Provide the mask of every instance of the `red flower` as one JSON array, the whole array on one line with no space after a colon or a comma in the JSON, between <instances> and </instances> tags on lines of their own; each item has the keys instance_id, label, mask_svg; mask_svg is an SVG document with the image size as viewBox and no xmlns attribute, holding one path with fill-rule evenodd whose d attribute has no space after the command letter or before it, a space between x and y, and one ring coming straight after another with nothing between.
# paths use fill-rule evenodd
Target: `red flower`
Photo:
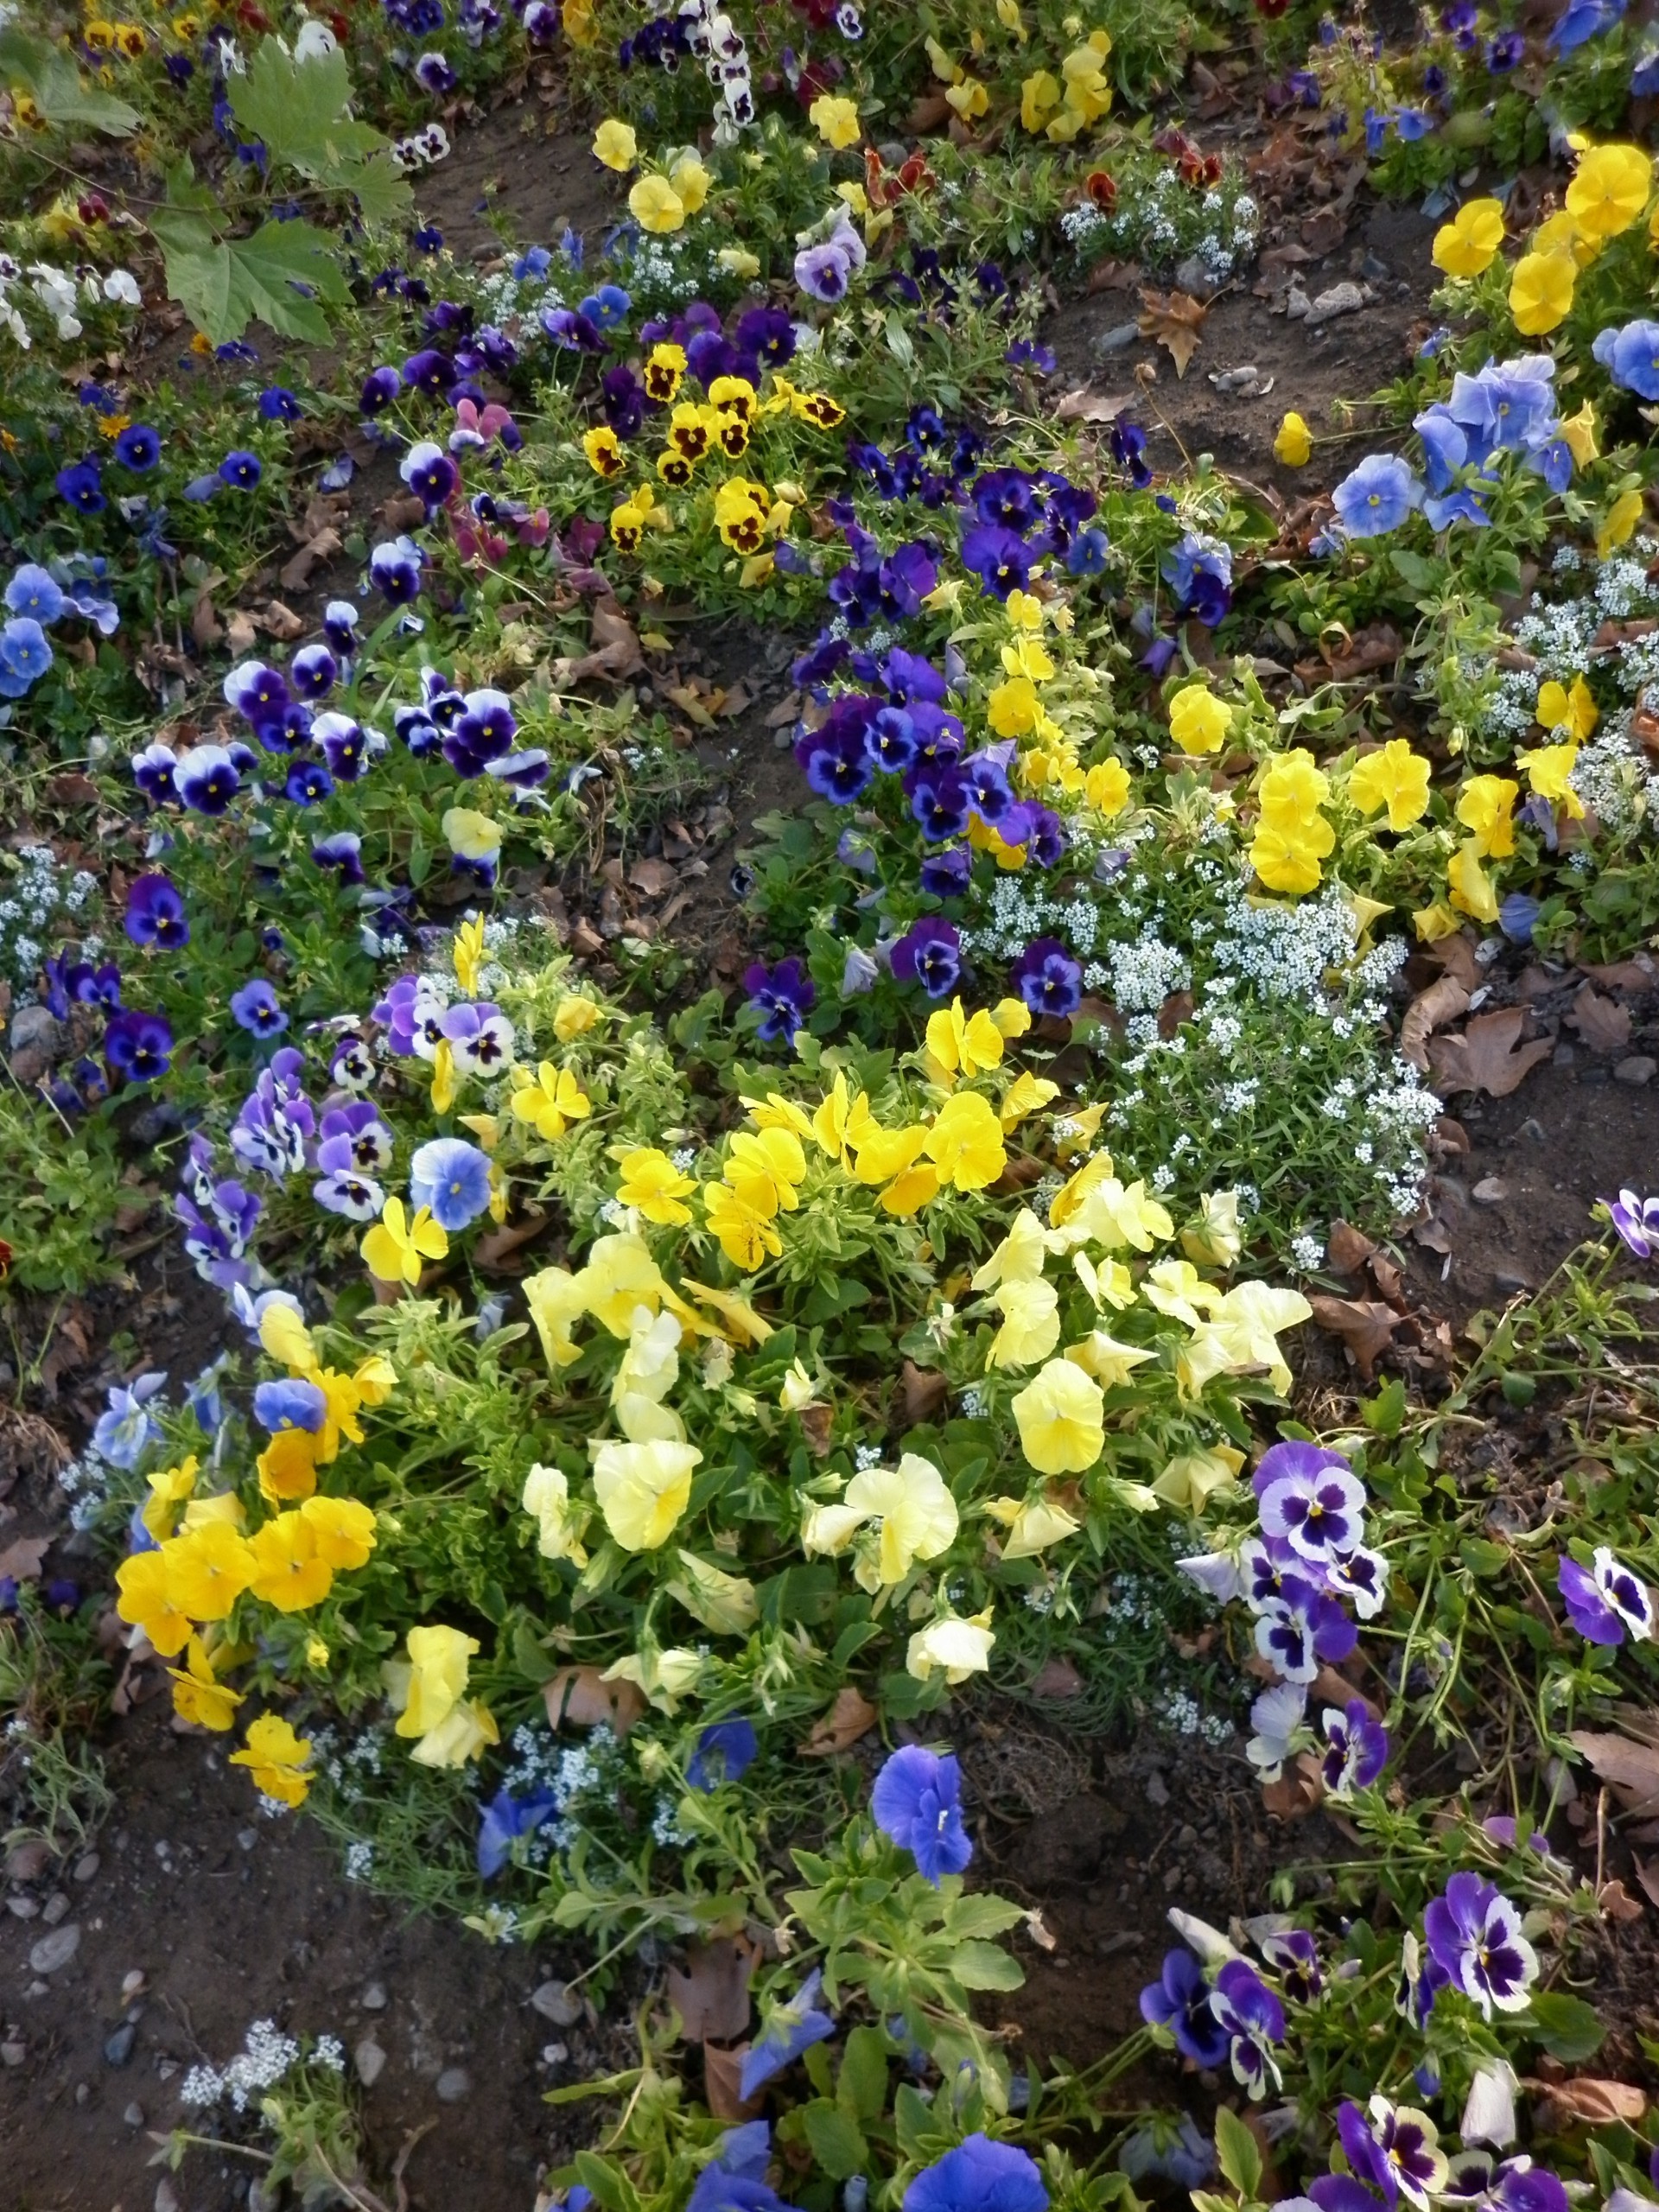
<instances>
[{"instance_id":1,"label":"red flower","mask_svg":"<svg viewBox=\"0 0 1659 2212\"><path fill-rule=\"evenodd\" d=\"M109 204L102 194L96 191L90 191L77 200L77 214L82 224L91 226L106 220L110 213Z\"/></svg>"},{"instance_id":2,"label":"red flower","mask_svg":"<svg viewBox=\"0 0 1659 2212\"><path fill-rule=\"evenodd\" d=\"M1104 169L1096 169L1089 173L1084 181L1084 188L1090 200L1099 209L1108 213L1114 207L1116 196L1116 187L1111 175Z\"/></svg>"}]
</instances>

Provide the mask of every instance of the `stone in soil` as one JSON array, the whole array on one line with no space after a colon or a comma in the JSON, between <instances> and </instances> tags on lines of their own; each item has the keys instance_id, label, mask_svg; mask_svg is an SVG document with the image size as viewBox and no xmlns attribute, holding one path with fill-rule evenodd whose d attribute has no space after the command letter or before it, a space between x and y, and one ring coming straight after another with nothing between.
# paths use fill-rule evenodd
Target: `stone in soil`
<instances>
[{"instance_id":1,"label":"stone in soil","mask_svg":"<svg viewBox=\"0 0 1659 2212\"><path fill-rule=\"evenodd\" d=\"M464 2068L454 2067L446 2069L439 2075L435 2086L435 2093L440 2101L452 2104L462 2102L469 2094L471 2090L470 2076Z\"/></svg>"},{"instance_id":2,"label":"stone in soil","mask_svg":"<svg viewBox=\"0 0 1659 2212\"><path fill-rule=\"evenodd\" d=\"M582 2017L583 2006L580 1995L570 1985L556 1980L548 1980L541 1984L531 1995L531 2003L538 2014L559 2026L571 2026Z\"/></svg>"},{"instance_id":3,"label":"stone in soil","mask_svg":"<svg viewBox=\"0 0 1659 2212\"><path fill-rule=\"evenodd\" d=\"M54 1929L34 1945L28 1956L31 1971L41 1975L50 1975L67 1965L75 1956L79 1946L81 1932L79 1923L70 1923Z\"/></svg>"}]
</instances>

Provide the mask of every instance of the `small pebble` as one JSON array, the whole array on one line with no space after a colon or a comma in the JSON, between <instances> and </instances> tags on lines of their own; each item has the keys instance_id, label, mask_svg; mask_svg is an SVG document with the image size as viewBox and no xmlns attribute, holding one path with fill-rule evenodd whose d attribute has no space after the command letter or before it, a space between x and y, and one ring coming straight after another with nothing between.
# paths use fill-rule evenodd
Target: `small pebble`
<instances>
[{"instance_id":1,"label":"small pebble","mask_svg":"<svg viewBox=\"0 0 1659 2212\"><path fill-rule=\"evenodd\" d=\"M568 2046L563 2042L553 2042L543 2046L540 2054L541 2063L550 2068L563 2063L569 2056Z\"/></svg>"},{"instance_id":2,"label":"small pebble","mask_svg":"<svg viewBox=\"0 0 1659 2212\"><path fill-rule=\"evenodd\" d=\"M65 1893L56 1891L46 1900L41 1916L48 1926L54 1927L66 1917L70 1909L69 1900Z\"/></svg>"},{"instance_id":3,"label":"small pebble","mask_svg":"<svg viewBox=\"0 0 1659 2212\"><path fill-rule=\"evenodd\" d=\"M1635 1055L1624 1059L1615 1065L1613 1072L1615 1081L1631 1087L1646 1087L1659 1071L1659 1062L1645 1055Z\"/></svg>"},{"instance_id":4,"label":"small pebble","mask_svg":"<svg viewBox=\"0 0 1659 2212\"><path fill-rule=\"evenodd\" d=\"M565 1982L550 1979L536 1989L530 2000L533 2010L556 2026L571 2026L582 2017L583 2006L580 1993Z\"/></svg>"},{"instance_id":5,"label":"small pebble","mask_svg":"<svg viewBox=\"0 0 1659 2212\"><path fill-rule=\"evenodd\" d=\"M74 2092L74 2101L78 2107L84 2106L88 2102L91 2094L90 2085L84 2082L76 2085Z\"/></svg>"},{"instance_id":6,"label":"small pebble","mask_svg":"<svg viewBox=\"0 0 1659 2212\"><path fill-rule=\"evenodd\" d=\"M470 2094L472 2086L469 2075L464 2068L453 2067L444 2070L438 2077L435 2086L435 2093L440 2101L450 2104L461 2103Z\"/></svg>"},{"instance_id":7,"label":"small pebble","mask_svg":"<svg viewBox=\"0 0 1659 2212\"><path fill-rule=\"evenodd\" d=\"M1169 1795L1166 1784L1160 1770L1154 1767L1149 1772L1145 1785L1145 1795L1147 1802L1155 1807L1160 1808L1169 1803Z\"/></svg>"},{"instance_id":8,"label":"small pebble","mask_svg":"<svg viewBox=\"0 0 1659 2212\"><path fill-rule=\"evenodd\" d=\"M128 1971L124 1977L121 1987L121 1997L124 2004L130 2004L143 1993L146 1986L146 1975L143 1970L135 1968Z\"/></svg>"},{"instance_id":9,"label":"small pebble","mask_svg":"<svg viewBox=\"0 0 1659 2212\"><path fill-rule=\"evenodd\" d=\"M79 1884L87 1884L98 1874L101 1862L99 1855L97 1852L89 1852L83 1854L76 1862L73 1870L73 1878Z\"/></svg>"},{"instance_id":10,"label":"small pebble","mask_svg":"<svg viewBox=\"0 0 1659 2212\"><path fill-rule=\"evenodd\" d=\"M29 1967L36 1975L48 1975L59 1970L73 1958L79 1947L81 1931L79 1923L70 1923L54 1929L34 1945L29 1955Z\"/></svg>"},{"instance_id":11,"label":"small pebble","mask_svg":"<svg viewBox=\"0 0 1659 2212\"><path fill-rule=\"evenodd\" d=\"M12 2038L0 2044L0 2063L9 2069L16 2069L25 2063L27 2056L26 2044L20 2039Z\"/></svg>"},{"instance_id":12,"label":"small pebble","mask_svg":"<svg viewBox=\"0 0 1659 2212\"><path fill-rule=\"evenodd\" d=\"M383 2072L387 2061L387 2054L372 2036L364 2038L356 2046L353 2054L353 2063L359 2080L365 2088L372 2088Z\"/></svg>"},{"instance_id":13,"label":"small pebble","mask_svg":"<svg viewBox=\"0 0 1659 2212\"><path fill-rule=\"evenodd\" d=\"M23 1892L13 1892L8 1895L6 1901L9 1910L18 1918L27 1920L38 1916L41 1910L39 1901Z\"/></svg>"},{"instance_id":14,"label":"small pebble","mask_svg":"<svg viewBox=\"0 0 1659 2212\"><path fill-rule=\"evenodd\" d=\"M240 1849L245 1852L251 1852L255 1847L257 1840L257 1832L251 1827L245 1827L237 1831L236 1840Z\"/></svg>"},{"instance_id":15,"label":"small pebble","mask_svg":"<svg viewBox=\"0 0 1659 2212\"><path fill-rule=\"evenodd\" d=\"M181 2201L175 2185L169 2177L163 2176L157 2183L154 2201L154 2212L181 2212Z\"/></svg>"},{"instance_id":16,"label":"small pebble","mask_svg":"<svg viewBox=\"0 0 1659 2212\"><path fill-rule=\"evenodd\" d=\"M136 2044L137 2030L134 2023L127 2021L117 2027L104 2043L104 2058L111 2068L125 2067L130 2058Z\"/></svg>"},{"instance_id":17,"label":"small pebble","mask_svg":"<svg viewBox=\"0 0 1659 2212\"><path fill-rule=\"evenodd\" d=\"M1471 1194L1476 1204L1490 1207L1503 1205L1509 1198L1509 1187L1499 1177L1492 1176L1483 1179L1474 1185Z\"/></svg>"},{"instance_id":18,"label":"small pebble","mask_svg":"<svg viewBox=\"0 0 1659 2212\"><path fill-rule=\"evenodd\" d=\"M146 2116L143 2107L136 2101L129 2104L123 2114L124 2123L131 2127L142 2127L145 2123Z\"/></svg>"},{"instance_id":19,"label":"small pebble","mask_svg":"<svg viewBox=\"0 0 1659 2212\"><path fill-rule=\"evenodd\" d=\"M170 2058L163 2058L157 2061L156 2069L158 2078L163 2081L169 2080L179 2069L178 2062Z\"/></svg>"}]
</instances>

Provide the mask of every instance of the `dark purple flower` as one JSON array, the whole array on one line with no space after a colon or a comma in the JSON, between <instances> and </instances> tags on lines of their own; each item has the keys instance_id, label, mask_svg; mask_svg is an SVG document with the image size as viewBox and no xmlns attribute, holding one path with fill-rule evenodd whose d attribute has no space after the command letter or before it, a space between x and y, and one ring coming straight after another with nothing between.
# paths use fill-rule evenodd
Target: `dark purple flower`
<instances>
[{"instance_id":1,"label":"dark purple flower","mask_svg":"<svg viewBox=\"0 0 1659 2212\"><path fill-rule=\"evenodd\" d=\"M762 1041L786 1042L803 1024L816 999L816 990L799 957L789 957L769 968L763 963L753 963L744 973L743 982L751 1005L760 1009L762 1018L757 1033Z\"/></svg>"},{"instance_id":2,"label":"dark purple flower","mask_svg":"<svg viewBox=\"0 0 1659 2212\"><path fill-rule=\"evenodd\" d=\"M125 932L133 943L142 945L156 945L170 951L188 944L190 936L183 899L167 874L158 872L135 878L129 887L124 920Z\"/></svg>"},{"instance_id":3,"label":"dark purple flower","mask_svg":"<svg viewBox=\"0 0 1659 2212\"><path fill-rule=\"evenodd\" d=\"M289 771L283 788L284 796L296 805L306 806L320 804L332 794L334 788L334 779L327 768L320 761L296 761Z\"/></svg>"},{"instance_id":4,"label":"dark purple flower","mask_svg":"<svg viewBox=\"0 0 1659 2212\"><path fill-rule=\"evenodd\" d=\"M396 401L403 388L403 378L396 365L382 365L371 371L362 385L359 397L359 406L363 414L372 416L383 411Z\"/></svg>"},{"instance_id":5,"label":"dark purple flower","mask_svg":"<svg viewBox=\"0 0 1659 2212\"><path fill-rule=\"evenodd\" d=\"M239 789L241 779L236 763L229 749L212 745L197 745L175 761L173 779L175 793L187 806L207 815L223 815Z\"/></svg>"},{"instance_id":6,"label":"dark purple flower","mask_svg":"<svg viewBox=\"0 0 1659 2212\"><path fill-rule=\"evenodd\" d=\"M102 491L99 465L95 461L86 460L60 470L54 480L56 489L64 500L82 514L90 516L102 512L107 504Z\"/></svg>"},{"instance_id":7,"label":"dark purple flower","mask_svg":"<svg viewBox=\"0 0 1659 2212\"><path fill-rule=\"evenodd\" d=\"M219 463L217 473L220 482L233 489L249 491L257 486L263 474L262 465L257 454L245 449L232 449Z\"/></svg>"},{"instance_id":8,"label":"dark purple flower","mask_svg":"<svg viewBox=\"0 0 1659 2212\"><path fill-rule=\"evenodd\" d=\"M1283 1994L1295 2003L1312 2003L1319 1998L1323 1984L1316 1939L1307 1930L1294 1928L1271 1932L1262 1938L1261 1948L1265 1962L1278 1974Z\"/></svg>"},{"instance_id":9,"label":"dark purple flower","mask_svg":"<svg viewBox=\"0 0 1659 2212\"><path fill-rule=\"evenodd\" d=\"M1146 432L1135 423L1119 418L1114 422L1109 435L1109 447L1116 465L1128 474L1136 489L1148 488L1154 480L1153 472L1145 459L1147 441Z\"/></svg>"},{"instance_id":10,"label":"dark purple flower","mask_svg":"<svg viewBox=\"0 0 1659 2212\"><path fill-rule=\"evenodd\" d=\"M1637 1641L1649 1641L1654 1633L1654 1608L1646 1583L1620 1562L1610 1548L1597 1547L1589 1569L1563 1553L1558 1572L1558 1586L1572 1624L1588 1642L1614 1647L1624 1643L1627 1632Z\"/></svg>"},{"instance_id":11,"label":"dark purple flower","mask_svg":"<svg viewBox=\"0 0 1659 2212\"><path fill-rule=\"evenodd\" d=\"M1033 556L1023 539L1013 531L999 526L982 524L968 531L962 539L961 556L964 566L979 576L983 588L1005 601L1014 588L1023 589L1028 582Z\"/></svg>"},{"instance_id":12,"label":"dark purple flower","mask_svg":"<svg viewBox=\"0 0 1659 2212\"><path fill-rule=\"evenodd\" d=\"M1379 2094L1370 2098L1369 2115L1351 2101L1344 2101L1337 2115L1339 2137L1355 2178L1378 2190L1389 2205L1393 2206L1402 2196L1420 2212L1427 2212L1432 2195L1437 2194L1446 2175L1446 2162L1438 2150L1434 2125L1425 2114L1408 2107L1395 2107Z\"/></svg>"},{"instance_id":13,"label":"dark purple flower","mask_svg":"<svg viewBox=\"0 0 1659 2212\"><path fill-rule=\"evenodd\" d=\"M1049 938L1032 938L1009 971L1009 979L1032 1014L1068 1018L1077 1012L1082 998L1083 969L1058 939Z\"/></svg>"},{"instance_id":14,"label":"dark purple flower","mask_svg":"<svg viewBox=\"0 0 1659 2212\"><path fill-rule=\"evenodd\" d=\"M436 348L426 348L418 351L405 360L402 371L403 384L410 389L420 391L433 398L448 398L454 390L458 379L458 372L450 359Z\"/></svg>"},{"instance_id":15,"label":"dark purple flower","mask_svg":"<svg viewBox=\"0 0 1659 2212\"><path fill-rule=\"evenodd\" d=\"M865 720L842 716L825 723L819 730L802 736L796 744L796 756L812 789L837 804L849 804L864 792L873 779L874 766L865 745ZM861 702L868 718L868 702Z\"/></svg>"},{"instance_id":16,"label":"dark purple flower","mask_svg":"<svg viewBox=\"0 0 1659 2212\"><path fill-rule=\"evenodd\" d=\"M1292 1440L1275 1446L1264 1456L1253 1478L1263 1535L1284 1541L1297 1555L1318 1567L1353 1549L1364 1535L1365 1488L1340 1455Z\"/></svg>"},{"instance_id":17,"label":"dark purple flower","mask_svg":"<svg viewBox=\"0 0 1659 2212\"><path fill-rule=\"evenodd\" d=\"M940 1000L955 988L962 972L959 931L953 925L937 917L928 917L916 922L891 948L891 968L895 979L902 983L919 983L929 997Z\"/></svg>"},{"instance_id":18,"label":"dark purple flower","mask_svg":"<svg viewBox=\"0 0 1659 2212\"><path fill-rule=\"evenodd\" d=\"M115 458L121 466L134 473L146 473L156 467L161 456L162 442L157 432L149 424L132 423L118 435L114 448Z\"/></svg>"},{"instance_id":19,"label":"dark purple flower","mask_svg":"<svg viewBox=\"0 0 1659 2212\"><path fill-rule=\"evenodd\" d=\"M288 1027L288 1017L270 982L256 977L232 995L230 1002L232 1015L238 1026L258 1038L278 1033Z\"/></svg>"},{"instance_id":20,"label":"dark purple flower","mask_svg":"<svg viewBox=\"0 0 1659 2212\"><path fill-rule=\"evenodd\" d=\"M1379 1778L1387 1763L1390 1744L1385 1729L1374 1719L1363 1700L1353 1699L1342 1710L1326 1707L1321 1717L1327 1747L1321 1764L1327 1794L1338 1801L1350 1797L1356 1788L1369 1788Z\"/></svg>"},{"instance_id":21,"label":"dark purple flower","mask_svg":"<svg viewBox=\"0 0 1659 2212\"><path fill-rule=\"evenodd\" d=\"M872 1815L878 1828L901 1848L909 1851L923 1875L937 1887L943 1875L962 1873L972 1859L972 1846L962 1820L960 1767L955 1755L938 1756L921 1745L906 1745L891 1753L875 1778L871 1802Z\"/></svg>"},{"instance_id":22,"label":"dark purple flower","mask_svg":"<svg viewBox=\"0 0 1659 2212\"><path fill-rule=\"evenodd\" d=\"M1189 1951L1177 1948L1166 1955L1159 1981L1141 1989L1140 2012L1148 2024L1169 2029L1181 2054L1200 2068L1217 2069L1228 2058L1230 2036L1211 2008L1211 1991L1199 1964Z\"/></svg>"},{"instance_id":23,"label":"dark purple flower","mask_svg":"<svg viewBox=\"0 0 1659 2212\"><path fill-rule=\"evenodd\" d=\"M361 837L353 832L339 832L313 842L310 857L318 867L334 872L342 888L363 884L365 879L360 858Z\"/></svg>"},{"instance_id":24,"label":"dark purple flower","mask_svg":"<svg viewBox=\"0 0 1659 2212\"><path fill-rule=\"evenodd\" d=\"M1431 1953L1446 1974L1450 1984L1474 2001L1490 2022L1494 2007L1503 2012L1524 2010L1537 1969L1537 1957L1522 1934L1521 1914L1512 1903L1476 1873L1464 1871L1450 1877L1444 1897L1431 1903L1425 1912L1425 1934Z\"/></svg>"},{"instance_id":25,"label":"dark purple flower","mask_svg":"<svg viewBox=\"0 0 1659 2212\"><path fill-rule=\"evenodd\" d=\"M1233 2075L1255 2099L1264 2095L1269 2084L1278 2088L1281 2078L1270 2047L1284 2042L1285 2018L1278 1999L1246 1961L1236 1958L1228 1961L1218 1971L1210 2000L1211 2012L1227 2036Z\"/></svg>"},{"instance_id":26,"label":"dark purple flower","mask_svg":"<svg viewBox=\"0 0 1659 2212\"><path fill-rule=\"evenodd\" d=\"M961 836L969 828L972 810L965 785L953 767L918 773L912 770L908 786L912 813L927 841L939 842Z\"/></svg>"},{"instance_id":27,"label":"dark purple flower","mask_svg":"<svg viewBox=\"0 0 1659 2212\"><path fill-rule=\"evenodd\" d=\"M920 888L931 897L955 898L964 894L972 878L972 853L965 845L951 845L938 852L927 855L921 861L918 875Z\"/></svg>"},{"instance_id":28,"label":"dark purple flower","mask_svg":"<svg viewBox=\"0 0 1659 2212\"><path fill-rule=\"evenodd\" d=\"M104 1052L112 1075L135 1084L154 1081L168 1072L174 1040L170 1027L162 1015L130 1009L115 1014L105 1032Z\"/></svg>"}]
</instances>

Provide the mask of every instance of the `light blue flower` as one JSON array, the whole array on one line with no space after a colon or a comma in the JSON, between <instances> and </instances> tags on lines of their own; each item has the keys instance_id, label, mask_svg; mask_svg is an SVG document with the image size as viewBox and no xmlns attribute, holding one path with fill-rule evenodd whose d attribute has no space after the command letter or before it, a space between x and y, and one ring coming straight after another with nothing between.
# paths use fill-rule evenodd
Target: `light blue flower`
<instances>
[{"instance_id":1,"label":"light blue flower","mask_svg":"<svg viewBox=\"0 0 1659 2212\"><path fill-rule=\"evenodd\" d=\"M149 1402L162 1389L166 1379L163 1372L149 1372L140 1375L130 1388L111 1387L106 1409L95 1424L91 1447L96 1455L124 1471L131 1471L146 1447L161 1438L161 1427L149 1409Z\"/></svg>"},{"instance_id":2,"label":"light blue flower","mask_svg":"<svg viewBox=\"0 0 1659 2212\"><path fill-rule=\"evenodd\" d=\"M480 1148L460 1139L442 1138L428 1141L416 1151L410 1163L410 1201L414 1208L428 1207L439 1225L448 1232L461 1230L486 1211L491 1199L490 1162Z\"/></svg>"},{"instance_id":3,"label":"light blue flower","mask_svg":"<svg viewBox=\"0 0 1659 2212\"><path fill-rule=\"evenodd\" d=\"M1593 357L1607 369L1613 382L1649 401L1659 399L1659 322L1637 319L1618 328L1610 327L1599 334L1592 344Z\"/></svg>"},{"instance_id":4,"label":"light blue flower","mask_svg":"<svg viewBox=\"0 0 1659 2212\"><path fill-rule=\"evenodd\" d=\"M64 595L60 587L47 570L36 563L24 563L16 570L6 588L3 601L8 612L15 615L33 617L38 623L48 626L59 619L64 608Z\"/></svg>"},{"instance_id":5,"label":"light blue flower","mask_svg":"<svg viewBox=\"0 0 1659 2212\"><path fill-rule=\"evenodd\" d=\"M742 2059L739 2093L746 2103L766 2082L813 2044L827 2039L836 2032L836 2019L817 2005L822 1981L822 1969L814 1968L791 2000L773 2009L762 2033Z\"/></svg>"},{"instance_id":6,"label":"light blue flower","mask_svg":"<svg viewBox=\"0 0 1659 2212\"><path fill-rule=\"evenodd\" d=\"M1402 459L1395 455L1375 454L1365 457L1333 490L1333 503L1344 529L1351 538L1382 536L1399 527L1422 501L1422 486Z\"/></svg>"}]
</instances>

